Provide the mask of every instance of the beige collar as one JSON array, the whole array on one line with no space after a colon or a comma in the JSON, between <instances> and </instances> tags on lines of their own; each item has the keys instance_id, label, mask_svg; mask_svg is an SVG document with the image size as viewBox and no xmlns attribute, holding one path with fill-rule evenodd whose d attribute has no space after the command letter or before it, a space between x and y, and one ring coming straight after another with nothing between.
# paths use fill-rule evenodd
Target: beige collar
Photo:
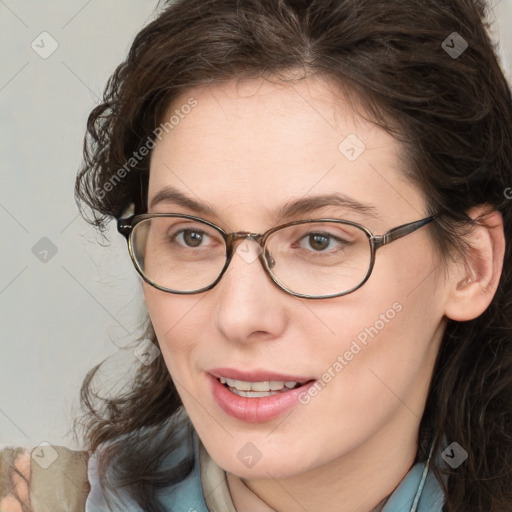
<instances>
[{"instance_id":1,"label":"beige collar","mask_svg":"<svg viewBox=\"0 0 512 512\"><path fill-rule=\"evenodd\" d=\"M237 476L226 472L215 463L199 440L199 457L201 480L205 500L207 507L210 512L275 512L248 488ZM232 497L230 493L230 488L235 491L238 508L235 507Z\"/></svg>"}]
</instances>

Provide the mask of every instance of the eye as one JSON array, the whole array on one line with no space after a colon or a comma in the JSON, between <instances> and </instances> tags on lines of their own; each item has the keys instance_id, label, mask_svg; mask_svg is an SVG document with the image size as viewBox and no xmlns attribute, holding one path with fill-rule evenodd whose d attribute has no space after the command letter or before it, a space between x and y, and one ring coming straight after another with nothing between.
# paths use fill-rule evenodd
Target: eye
<instances>
[{"instance_id":1,"label":"eye","mask_svg":"<svg viewBox=\"0 0 512 512\"><path fill-rule=\"evenodd\" d=\"M208 241L211 237L204 231L199 229L182 229L170 235L171 240L176 242L180 245L191 248L198 247L206 245Z\"/></svg>"},{"instance_id":2,"label":"eye","mask_svg":"<svg viewBox=\"0 0 512 512\"><path fill-rule=\"evenodd\" d=\"M190 247L199 247L205 238L205 233L198 230L192 230L188 229L186 230L182 230L176 233L173 237L174 240L179 239L182 245L186 245Z\"/></svg>"},{"instance_id":3,"label":"eye","mask_svg":"<svg viewBox=\"0 0 512 512\"><path fill-rule=\"evenodd\" d=\"M312 249L316 252L322 252L327 250L336 248L340 249L349 242L342 239L329 233L323 232L311 232L304 235L299 241L300 248Z\"/></svg>"}]
</instances>

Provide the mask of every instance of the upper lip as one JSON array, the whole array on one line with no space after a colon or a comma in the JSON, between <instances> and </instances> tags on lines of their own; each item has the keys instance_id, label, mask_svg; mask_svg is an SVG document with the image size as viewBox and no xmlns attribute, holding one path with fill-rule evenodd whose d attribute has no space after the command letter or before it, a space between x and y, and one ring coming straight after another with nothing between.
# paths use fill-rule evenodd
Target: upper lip
<instances>
[{"instance_id":1,"label":"upper lip","mask_svg":"<svg viewBox=\"0 0 512 512\"><path fill-rule=\"evenodd\" d=\"M313 377L293 375L264 370L259 370L243 371L233 368L216 368L209 370L210 374L217 378L223 377L246 382L260 382L273 381L296 382L304 383L314 379Z\"/></svg>"}]
</instances>

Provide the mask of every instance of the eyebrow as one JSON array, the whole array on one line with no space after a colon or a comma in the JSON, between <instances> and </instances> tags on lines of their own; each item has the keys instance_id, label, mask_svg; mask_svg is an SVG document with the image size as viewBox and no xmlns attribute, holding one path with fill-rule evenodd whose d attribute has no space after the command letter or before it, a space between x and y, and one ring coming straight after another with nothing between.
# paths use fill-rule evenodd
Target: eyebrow
<instances>
[{"instance_id":1,"label":"eyebrow","mask_svg":"<svg viewBox=\"0 0 512 512\"><path fill-rule=\"evenodd\" d=\"M155 195L152 199L149 205L149 209L151 209L159 203L165 202L166 203L172 203L186 207L199 213L208 214L214 214L214 210L210 207L195 200L187 196L174 187L166 186L157 193Z\"/></svg>"},{"instance_id":2,"label":"eyebrow","mask_svg":"<svg viewBox=\"0 0 512 512\"><path fill-rule=\"evenodd\" d=\"M338 193L327 194L305 197L289 201L271 212L273 217L280 221L293 217L310 213L319 209L331 206L339 206L362 214L368 217L379 218L378 210L372 205L362 203L344 194ZM160 203L170 203L185 207L198 213L208 215L212 215L218 217L213 207L199 202L183 193L174 187L167 186L157 192L150 202L150 210Z\"/></svg>"},{"instance_id":3,"label":"eyebrow","mask_svg":"<svg viewBox=\"0 0 512 512\"><path fill-rule=\"evenodd\" d=\"M288 202L274 211L274 215L280 220L305 214L310 213L319 209L331 206L337 206L357 212L369 217L379 217L377 209L373 206L368 204L364 204L344 194L337 193L311 196L310 196Z\"/></svg>"}]
</instances>

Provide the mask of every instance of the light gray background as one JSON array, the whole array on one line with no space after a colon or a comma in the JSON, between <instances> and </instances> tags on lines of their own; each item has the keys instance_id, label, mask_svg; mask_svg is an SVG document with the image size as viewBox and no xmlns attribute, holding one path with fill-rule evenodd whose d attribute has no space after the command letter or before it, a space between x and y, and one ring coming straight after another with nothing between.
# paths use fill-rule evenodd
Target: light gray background
<instances>
[{"instance_id":1,"label":"light gray background","mask_svg":"<svg viewBox=\"0 0 512 512\"><path fill-rule=\"evenodd\" d=\"M88 369L134 339L141 319L142 301L139 280L129 261L125 242L110 225L108 245L79 217L73 196L75 174L81 161L82 143L87 115L97 103L107 79L124 57L135 34L155 13L157 0L72 0L0 0L0 230L0 444L35 446L43 442L74 446L69 432L80 385ZM510 80L512 76L512 0L492 0L495 38L499 41L503 68ZM57 50L45 60L30 47L34 39L42 52L50 49L50 40L41 32L48 32L58 44ZM44 254L48 244L40 241L45 236L57 249L56 254ZM132 351L127 351L123 360L128 363L134 358ZM118 373L124 367L119 361Z\"/></svg>"}]
</instances>

